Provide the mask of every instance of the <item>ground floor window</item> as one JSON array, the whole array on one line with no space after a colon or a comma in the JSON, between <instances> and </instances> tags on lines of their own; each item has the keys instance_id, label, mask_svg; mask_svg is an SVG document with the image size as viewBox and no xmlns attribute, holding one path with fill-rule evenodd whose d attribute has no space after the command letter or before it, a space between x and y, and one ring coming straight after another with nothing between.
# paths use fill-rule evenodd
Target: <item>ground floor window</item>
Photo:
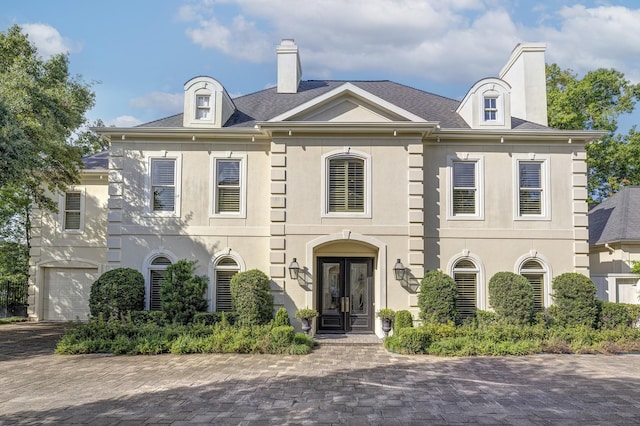
<instances>
[{"instance_id":1,"label":"ground floor window","mask_svg":"<svg viewBox=\"0 0 640 426\"><path fill-rule=\"evenodd\" d=\"M473 261L466 259L461 259L453 266L453 277L457 285L458 293L457 308L458 316L463 319L473 317L477 308L477 291L479 270Z\"/></svg>"},{"instance_id":2,"label":"ground floor window","mask_svg":"<svg viewBox=\"0 0 640 426\"><path fill-rule=\"evenodd\" d=\"M520 267L520 274L526 278L531 284L533 288L534 298L534 307L536 311L542 311L544 308L544 286L546 274L546 270L542 264L536 260L528 260Z\"/></svg>"},{"instance_id":3,"label":"ground floor window","mask_svg":"<svg viewBox=\"0 0 640 426\"><path fill-rule=\"evenodd\" d=\"M214 274L215 290L215 311L221 311L228 312L232 311L232 307L230 285L231 280L235 274L239 272L240 268L236 261L230 257L223 257L216 262Z\"/></svg>"},{"instance_id":4,"label":"ground floor window","mask_svg":"<svg viewBox=\"0 0 640 426\"><path fill-rule=\"evenodd\" d=\"M148 297L150 310L161 310L161 299L160 292L161 284L166 274L167 266L171 265L171 261L167 258L163 256L160 256L153 259L149 268L149 292Z\"/></svg>"}]
</instances>

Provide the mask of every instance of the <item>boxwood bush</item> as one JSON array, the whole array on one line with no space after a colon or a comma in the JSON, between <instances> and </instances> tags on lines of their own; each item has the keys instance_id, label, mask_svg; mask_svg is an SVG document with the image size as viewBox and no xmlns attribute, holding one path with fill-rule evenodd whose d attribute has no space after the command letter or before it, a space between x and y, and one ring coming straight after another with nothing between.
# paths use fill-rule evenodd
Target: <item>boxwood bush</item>
<instances>
[{"instance_id":1,"label":"boxwood bush","mask_svg":"<svg viewBox=\"0 0 640 426\"><path fill-rule=\"evenodd\" d=\"M454 280L448 275L440 271L429 271L421 281L420 292L418 296L418 303L420 310L420 318L427 322L431 322L446 323L450 321L457 321L456 301L458 296L457 286Z\"/></svg>"},{"instance_id":2,"label":"boxwood bush","mask_svg":"<svg viewBox=\"0 0 640 426\"><path fill-rule=\"evenodd\" d=\"M603 301L605 302L600 302L601 305L599 325L601 329L612 329L623 326L624 327L631 326L633 320L629 311L625 304Z\"/></svg>"},{"instance_id":3,"label":"boxwood bush","mask_svg":"<svg viewBox=\"0 0 640 426\"><path fill-rule=\"evenodd\" d=\"M553 322L558 325L571 327L580 326L595 327L598 316L598 302L596 296L596 287L592 280L586 276L578 273L564 273L555 277L552 284L553 288L553 296L555 305Z\"/></svg>"},{"instance_id":4,"label":"boxwood bush","mask_svg":"<svg viewBox=\"0 0 640 426\"><path fill-rule=\"evenodd\" d=\"M407 310L400 310L395 313L394 326L393 324L394 333L397 333L399 329L405 328L409 328L413 327L413 318L411 312Z\"/></svg>"},{"instance_id":5,"label":"boxwood bush","mask_svg":"<svg viewBox=\"0 0 640 426\"><path fill-rule=\"evenodd\" d=\"M290 318L289 317L288 312L285 307L280 307L276 313L276 314L274 322L274 327L285 326L291 326Z\"/></svg>"},{"instance_id":6,"label":"boxwood bush","mask_svg":"<svg viewBox=\"0 0 640 426\"><path fill-rule=\"evenodd\" d=\"M247 326L265 324L269 323L273 318L273 297L270 290L270 280L261 270L254 269L245 272L241 272L234 275L230 283L230 289L233 309L239 324Z\"/></svg>"},{"instance_id":7,"label":"boxwood bush","mask_svg":"<svg viewBox=\"0 0 640 426\"><path fill-rule=\"evenodd\" d=\"M105 320L111 317L119 317L127 312L140 310L144 309L145 293L145 284L143 275L137 270L129 268L118 268L106 272L99 277L92 285L90 290L89 305L91 316L96 317L102 315Z\"/></svg>"},{"instance_id":8,"label":"boxwood bush","mask_svg":"<svg viewBox=\"0 0 640 426\"><path fill-rule=\"evenodd\" d=\"M533 288L529 281L524 277L511 272L499 272L492 276L488 284L489 296L489 302L499 318L515 324L530 324L534 315L534 297Z\"/></svg>"}]
</instances>

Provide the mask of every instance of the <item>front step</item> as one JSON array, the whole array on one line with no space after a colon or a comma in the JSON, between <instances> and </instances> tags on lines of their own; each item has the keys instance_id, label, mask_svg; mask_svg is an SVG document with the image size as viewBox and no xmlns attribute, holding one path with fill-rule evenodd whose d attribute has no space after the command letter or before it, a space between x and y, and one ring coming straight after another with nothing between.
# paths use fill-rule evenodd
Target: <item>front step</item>
<instances>
[{"instance_id":1,"label":"front step","mask_svg":"<svg viewBox=\"0 0 640 426\"><path fill-rule=\"evenodd\" d=\"M321 346L326 346L330 345L337 346L381 346L383 340L378 337L374 334L315 334L314 338L317 344Z\"/></svg>"}]
</instances>

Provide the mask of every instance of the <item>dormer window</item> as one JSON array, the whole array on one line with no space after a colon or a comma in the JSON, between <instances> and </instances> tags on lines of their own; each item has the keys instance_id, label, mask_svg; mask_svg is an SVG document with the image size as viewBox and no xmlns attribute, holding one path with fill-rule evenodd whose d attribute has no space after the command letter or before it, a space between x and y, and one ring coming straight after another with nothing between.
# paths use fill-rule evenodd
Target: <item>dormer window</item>
<instances>
[{"instance_id":1,"label":"dormer window","mask_svg":"<svg viewBox=\"0 0 640 426\"><path fill-rule=\"evenodd\" d=\"M497 121L498 114L497 101L498 101L497 96L484 96L484 121Z\"/></svg>"},{"instance_id":2,"label":"dormer window","mask_svg":"<svg viewBox=\"0 0 640 426\"><path fill-rule=\"evenodd\" d=\"M196 120L211 120L211 95L196 95Z\"/></svg>"}]
</instances>

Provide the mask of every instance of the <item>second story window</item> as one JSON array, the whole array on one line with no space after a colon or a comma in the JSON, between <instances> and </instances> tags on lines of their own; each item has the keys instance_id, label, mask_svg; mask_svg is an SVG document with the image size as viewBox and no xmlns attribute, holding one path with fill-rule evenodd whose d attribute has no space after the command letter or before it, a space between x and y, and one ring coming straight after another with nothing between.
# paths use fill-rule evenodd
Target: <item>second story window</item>
<instances>
[{"instance_id":1,"label":"second story window","mask_svg":"<svg viewBox=\"0 0 640 426\"><path fill-rule=\"evenodd\" d=\"M152 194L151 206L153 212L176 212L176 159L151 159L151 196Z\"/></svg>"},{"instance_id":2,"label":"second story window","mask_svg":"<svg viewBox=\"0 0 640 426\"><path fill-rule=\"evenodd\" d=\"M365 204L365 187L364 160L356 158L339 158L330 160L329 165L329 189L328 194L329 198L328 211L333 213L336 212L364 212Z\"/></svg>"},{"instance_id":3,"label":"second story window","mask_svg":"<svg viewBox=\"0 0 640 426\"><path fill-rule=\"evenodd\" d=\"M542 171L542 162L519 162L519 213L521 216L532 215L543 215L543 194Z\"/></svg>"},{"instance_id":4,"label":"second story window","mask_svg":"<svg viewBox=\"0 0 640 426\"><path fill-rule=\"evenodd\" d=\"M216 162L216 204L215 213L219 214L226 213L239 213L241 210L241 175L240 170L241 160L224 160L218 159Z\"/></svg>"},{"instance_id":5,"label":"second story window","mask_svg":"<svg viewBox=\"0 0 640 426\"><path fill-rule=\"evenodd\" d=\"M81 204L82 194L78 191L70 191L65 194L64 200L63 223L63 231L80 231L82 223L81 210Z\"/></svg>"},{"instance_id":6,"label":"second story window","mask_svg":"<svg viewBox=\"0 0 640 426\"><path fill-rule=\"evenodd\" d=\"M211 120L211 95L196 95L196 120Z\"/></svg>"},{"instance_id":7,"label":"second story window","mask_svg":"<svg viewBox=\"0 0 640 426\"><path fill-rule=\"evenodd\" d=\"M477 194L476 171L476 161L455 161L452 163L453 171L453 183L452 206L452 212L454 216L459 215L477 215Z\"/></svg>"}]
</instances>

